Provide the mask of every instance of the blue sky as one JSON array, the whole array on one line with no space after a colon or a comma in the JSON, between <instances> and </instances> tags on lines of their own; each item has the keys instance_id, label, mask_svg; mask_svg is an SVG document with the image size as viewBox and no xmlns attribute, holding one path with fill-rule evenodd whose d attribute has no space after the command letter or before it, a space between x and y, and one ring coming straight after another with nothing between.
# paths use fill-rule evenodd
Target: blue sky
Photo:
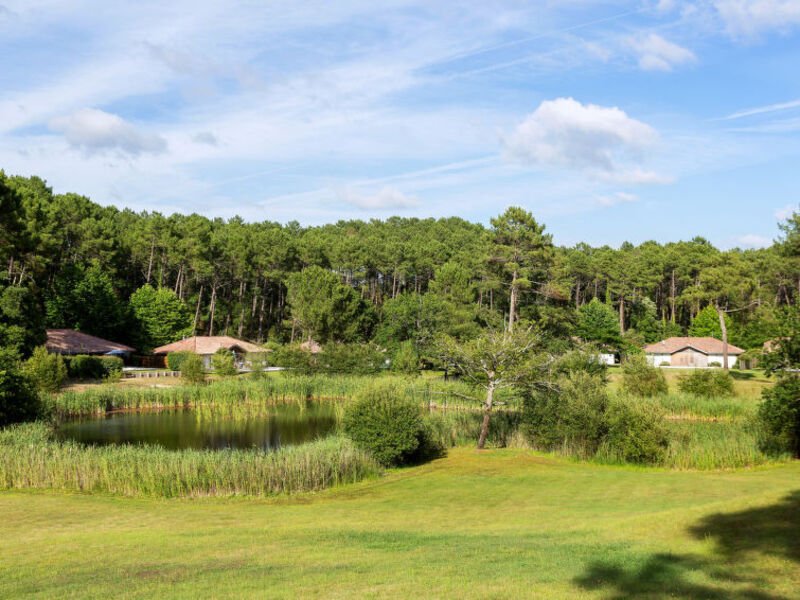
<instances>
[{"instance_id":1,"label":"blue sky","mask_svg":"<svg viewBox=\"0 0 800 600\"><path fill-rule=\"evenodd\" d=\"M777 235L776 223L800 203L800 0L615 1L441 2L339 0L335 2L171 1L126 3L23 0L0 0L0 165L7 173L43 176L57 192L78 191L101 203L137 209L316 224L347 218L458 216L485 223L512 203L532 211L561 244L687 239L699 234L724 247L766 245Z\"/></svg>"}]
</instances>

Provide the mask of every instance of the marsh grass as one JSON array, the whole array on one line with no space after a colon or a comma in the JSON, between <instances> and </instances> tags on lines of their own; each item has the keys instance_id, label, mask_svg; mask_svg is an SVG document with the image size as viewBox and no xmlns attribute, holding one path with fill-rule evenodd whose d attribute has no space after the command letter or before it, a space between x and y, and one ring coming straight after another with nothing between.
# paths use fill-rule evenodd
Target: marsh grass
<instances>
[{"instance_id":1,"label":"marsh grass","mask_svg":"<svg viewBox=\"0 0 800 600\"><path fill-rule=\"evenodd\" d=\"M10 427L0 432L0 489L31 488L86 492L102 492L131 496L155 497L243 495L262 496L313 491L337 485L356 482L379 474L382 470L373 459L343 438L336 436L298 446L286 447L270 452L255 450L191 450L171 451L158 446L128 445L87 446L72 442L54 441L50 427L40 423Z\"/></svg>"},{"instance_id":2,"label":"marsh grass","mask_svg":"<svg viewBox=\"0 0 800 600\"><path fill-rule=\"evenodd\" d=\"M481 416L478 403L471 398L481 398L481 393L460 380L445 381L439 377L413 377L385 374L374 376L304 376L279 373L254 380L248 377L214 381L206 385L153 388L107 385L45 398L52 414L59 418L97 414L110 410L160 408L192 408L198 410L198 418L254 418L266 416L278 404L295 403L302 410L310 400L322 402L349 399L377 377L393 381L405 396L427 409L427 421L434 437L446 448L474 445L478 437ZM752 419L756 411L764 381L755 378L736 382L736 396L710 399L675 392L650 400L663 408L667 416L672 440L659 465L673 469L715 469L747 467L783 460L768 457L758 450L757 435ZM510 394L502 399L507 405L492 415L488 441L491 447L533 447L519 431L518 400ZM621 458L603 449L594 456L585 456L581 449L565 441L562 447L552 450L555 454L607 464L621 464ZM345 403L332 401L338 422L342 419ZM618 393L612 384L611 394Z\"/></svg>"},{"instance_id":3,"label":"marsh grass","mask_svg":"<svg viewBox=\"0 0 800 600\"><path fill-rule=\"evenodd\" d=\"M774 457L763 453L758 446L758 429L754 419L740 419L733 421L705 422L701 421L679 421L670 423L671 442L662 464L671 469L693 469L706 470L748 467L785 461L791 458L790 454Z\"/></svg>"},{"instance_id":4,"label":"marsh grass","mask_svg":"<svg viewBox=\"0 0 800 600\"><path fill-rule=\"evenodd\" d=\"M755 414L760 398L751 396L737 396L706 398L683 393L673 393L658 397L654 400L672 417L698 417L730 420L748 418Z\"/></svg>"},{"instance_id":5,"label":"marsh grass","mask_svg":"<svg viewBox=\"0 0 800 600\"><path fill-rule=\"evenodd\" d=\"M155 408L194 408L213 405L220 408L252 406L267 407L290 401L303 401L309 399L348 399L376 379L372 376L309 376L280 374L255 380L248 378L235 378L218 380L205 385L193 385L143 388L130 386L106 385L78 391L69 390L59 395L42 397L49 413L58 418L97 414L113 410ZM433 405L450 409L469 409L477 407L481 394L463 381L414 378L388 375L380 379L392 380L402 390L405 396L423 405ZM513 404L513 397L499 398Z\"/></svg>"}]
</instances>

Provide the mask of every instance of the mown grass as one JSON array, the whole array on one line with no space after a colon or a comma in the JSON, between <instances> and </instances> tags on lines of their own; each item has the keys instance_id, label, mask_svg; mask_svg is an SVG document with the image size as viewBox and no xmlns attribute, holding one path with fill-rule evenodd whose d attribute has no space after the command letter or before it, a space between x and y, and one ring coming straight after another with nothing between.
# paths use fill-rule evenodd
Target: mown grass
<instances>
[{"instance_id":1,"label":"mown grass","mask_svg":"<svg viewBox=\"0 0 800 600\"><path fill-rule=\"evenodd\" d=\"M708 472L672 472L581 464L525 451L457 449L431 464L389 472L387 477L307 495L247 500L207 498L190 501L137 499L83 494L0 492L0 598L272 598L334 599L353 598L532 598L563 599L647 598L652 600L720 598L774 600L796 598L800 583L800 463L742 471Z\"/></svg>"},{"instance_id":2,"label":"mown grass","mask_svg":"<svg viewBox=\"0 0 800 600\"><path fill-rule=\"evenodd\" d=\"M141 445L120 445L94 446L54 440L49 427L40 423L9 427L0 431L0 488L29 488L87 492L105 492L130 496L167 497L209 495L263 495L286 494L318 490L340 484L353 483L380 473L381 469L366 453L353 447L349 441L336 437L266 452L259 450L192 450L170 451L159 446Z\"/></svg>"}]
</instances>

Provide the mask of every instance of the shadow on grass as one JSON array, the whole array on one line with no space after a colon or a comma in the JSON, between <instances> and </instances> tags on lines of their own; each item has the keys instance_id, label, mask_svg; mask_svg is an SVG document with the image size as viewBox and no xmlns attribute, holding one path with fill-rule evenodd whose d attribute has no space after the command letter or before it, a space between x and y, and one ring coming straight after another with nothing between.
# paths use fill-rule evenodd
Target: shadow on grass
<instances>
[{"instance_id":1,"label":"shadow on grass","mask_svg":"<svg viewBox=\"0 0 800 600\"><path fill-rule=\"evenodd\" d=\"M733 379L740 380L749 380L754 378L757 376L751 372L745 372L733 370L729 370L729 373Z\"/></svg>"},{"instance_id":2,"label":"shadow on grass","mask_svg":"<svg viewBox=\"0 0 800 600\"><path fill-rule=\"evenodd\" d=\"M683 554L654 554L638 566L630 568L602 561L591 564L575 582L586 590L607 590L610 598L644 598L657 599L674 598L701 599L782 600L787 597L762 591L768 581L759 576L758 557L773 556L800 564L800 491L795 491L773 505L731 513L720 513L708 516L689 528L689 534L698 539L712 539L715 547L711 557Z\"/></svg>"}]
</instances>

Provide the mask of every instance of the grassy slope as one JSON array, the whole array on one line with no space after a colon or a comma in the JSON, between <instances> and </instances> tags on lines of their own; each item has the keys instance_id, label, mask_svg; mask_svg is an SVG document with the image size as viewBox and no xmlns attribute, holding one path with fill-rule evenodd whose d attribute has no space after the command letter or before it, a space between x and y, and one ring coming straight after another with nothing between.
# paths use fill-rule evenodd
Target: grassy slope
<instances>
[{"instance_id":1,"label":"grassy slope","mask_svg":"<svg viewBox=\"0 0 800 600\"><path fill-rule=\"evenodd\" d=\"M460 447L444 459L421 467L394 472L384 479L288 499L258 500L214 499L161 501L43 493L0 493L0 597L120 597L397 598L658 597L794 598L800 586L800 463L754 470L705 473L616 468L573 463L524 451L498 450L481 453ZM757 588L765 595L746 595Z\"/></svg>"}]
</instances>

